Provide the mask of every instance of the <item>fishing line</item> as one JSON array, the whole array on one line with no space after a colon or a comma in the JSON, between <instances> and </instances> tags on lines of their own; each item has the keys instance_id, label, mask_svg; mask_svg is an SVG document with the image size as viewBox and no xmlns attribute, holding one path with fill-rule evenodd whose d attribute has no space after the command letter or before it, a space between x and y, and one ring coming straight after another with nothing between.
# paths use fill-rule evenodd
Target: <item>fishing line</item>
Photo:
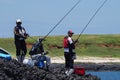
<instances>
[{"instance_id":1,"label":"fishing line","mask_svg":"<svg viewBox=\"0 0 120 80\"><path fill-rule=\"evenodd\" d=\"M56 54L52 54L57 58L58 58L62 60L64 60L64 58L60 57L59 58L57 52ZM44 46L44 47L52 53L52 51L46 46Z\"/></svg>"},{"instance_id":2,"label":"fishing line","mask_svg":"<svg viewBox=\"0 0 120 80\"><path fill-rule=\"evenodd\" d=\"M53 27L43 39L44 39L56 28L67 16L75 7L79 4L81 0L79 0L67 13L63 16L57 24ZM60 57L60 59L64 60L64 59Z\"/></svg>"},{"instance_id":3,"label":"fishing line","mask_svg":"<svg viewBox=\"0 0 120 80\"><path fill-rule=\"evenodd\" d=\"M62 17L64 18L61 18L59 22L53 27L43 39L44 39L56 28L65 18L75 7L79 4L81 0L79 0L67 13Z\"/></svg>"},{"instance_id":4,"label":"fishing line","mask_svg":"<svg viewBox=\"0 0 120 80\"><path fill-rule=\"evenodd\" d=\"M29 36L29 38L30 38L36 42L38 41L33 38L34 37Z\"/></svg>"},{"instance_id":5,"label":"fishing line","mask_svg":"<svg viewBox=\"0 0 120 80\"><path fill-rule=\"evenodd\" d=\"M104 5L107 1L108 0L105 0L101 5L96 11L90 19L86 25L83 29L81 33L79 35L77 39L78 40L82 34L88 26L93 19L99 11Z\"/></svg>"},{"instance_id":6,"label":"fishing line","mask_svg":"<svg viewBox=\"0 0 120 80\"><path fill-rule=\"evenodd\" d=\"M75 7L79 4L81 0L79 0L67 13L62 17L64 18L61 18L59 22L50 30L46 36L44 36L43 40L56 28L67 16ZM37 41L32 38L32 37L28 36L35 41ZM61 59L63 60L62 57Z\"/></svg>"}]
</instances>

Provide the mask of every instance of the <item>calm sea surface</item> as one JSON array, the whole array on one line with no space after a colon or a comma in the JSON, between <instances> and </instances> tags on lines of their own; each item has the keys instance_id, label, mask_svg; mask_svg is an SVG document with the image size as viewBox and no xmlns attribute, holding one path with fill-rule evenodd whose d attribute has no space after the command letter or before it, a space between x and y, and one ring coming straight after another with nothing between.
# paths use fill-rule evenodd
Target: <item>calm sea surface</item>
<instances>
[{"instance_id":1,"label":"calm sea surface","mask_svg":"<svg viewBox=\"0 0 120 80\"><path fill-rule=\"evenodd\" d=\"M86 74L90 74L98 76L101 80L120 80L120 71L101 71L97 72L91 71L87 71Z\"/></svg>"}]
</instances>

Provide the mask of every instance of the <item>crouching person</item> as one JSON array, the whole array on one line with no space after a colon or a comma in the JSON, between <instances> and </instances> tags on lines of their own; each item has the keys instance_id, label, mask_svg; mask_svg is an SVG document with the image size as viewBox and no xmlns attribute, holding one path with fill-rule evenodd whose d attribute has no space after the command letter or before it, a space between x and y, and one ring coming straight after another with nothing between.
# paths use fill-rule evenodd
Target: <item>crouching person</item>
<instances>
[{"instance_id":1,"label":"crouching person","mask_svg":"<svg viewBox=\"0 0 120 80\"><path fill-rule=\"evenodd\" d=\"M32 61L36 63L34 65L38 66L40 68L44 68L48 70L49 70L49 67L51 63L50 57L49 57L45 55L49 53L46 51L45 53L42 42L44 40L40 38L35 44L33 44L32 48L29 53L31 57L31 59L34 60Z\"/></svg>"}]
</instances>

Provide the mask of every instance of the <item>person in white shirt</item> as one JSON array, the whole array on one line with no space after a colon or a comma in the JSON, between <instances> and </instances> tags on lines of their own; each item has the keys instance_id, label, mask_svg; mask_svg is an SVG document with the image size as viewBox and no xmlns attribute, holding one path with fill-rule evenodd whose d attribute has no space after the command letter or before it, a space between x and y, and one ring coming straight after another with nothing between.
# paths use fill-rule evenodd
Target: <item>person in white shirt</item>
<instances>
[{"instance_id":1,"label":"person in white shirt","mask_svg":"<svg viewBox=\"0 0 120 80\"><path fill-rule=\"evenodd\" d=\"M24 59L27 52L26 44L25 39L27 39L28 35L29 36L26 32L25 28L21 26L22 22L19 18L18 20L17 18L16 25L14 28L14 38L15 42L13 43L15 43L16 51L16 55L18 62L22 63Z\"/></svg>"}]
</instances>

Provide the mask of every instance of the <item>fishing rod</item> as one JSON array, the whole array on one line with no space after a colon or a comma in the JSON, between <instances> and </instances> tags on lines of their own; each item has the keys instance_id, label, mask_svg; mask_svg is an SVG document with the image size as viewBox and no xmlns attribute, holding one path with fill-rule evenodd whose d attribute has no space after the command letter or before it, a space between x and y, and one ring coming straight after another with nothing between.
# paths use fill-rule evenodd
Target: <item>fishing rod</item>
<instances>
[{"instance_id":1,"label":"fishing rod","mask_svg":"<svg viewBox=\"0 0 120 80\"><path fill-rule=\"evenodd\" d=\"M81 32L76 40L78 40L82 34L88 26L93 19L100 10L104 5L107 1L108 0L105 0L102 4L96 11L90 19L86 25L83 29L82 32Z\"/></svg>"},{"instance_id":2,"label":"fishing rod","mask_svg":"<svg viewBox=\"0 0 120 80\"><path fill-rule=\"evenodd\" d=\"M75 7L79 4L81 0L77 0L79 1L66 13L60 20L61 21L57 21L59 22L46 34L47 35L42 38L43 40L56 28L67 16ZM35 41L37 41L32 38L32 37L28 36Z\"/></svg>"},{"instance_id":3,"label":"fishing rod","mask_svg":"<svg viewBox=\"0 0 120 80\"><path fill-rule=\"evenodd\" d=\"M75 7L79 4L81 0L80 0L67 12L60 20L59 22L58 20L58 22L47 34L43 39L44 39L57 27L67 16ZM58 57L59 58L62 60L64 60L64 58ZM55 54L56 57L59 55ZM47 47L44 48L46 48L50 51Z\"/></svg>"},{"instance_id":4,"label":"fishing rod","mask_svg":"<svg viewBox=\"0 0 120 80\"><path fill-rule=\"evenodd\" d=\"M61 21L57 21L59 22L49 31L43 39L44 39L56 28L66 17L75 7L79 4L81 0L79 0L67 13L59 20Z\"/></svg>"}]
</instances>

